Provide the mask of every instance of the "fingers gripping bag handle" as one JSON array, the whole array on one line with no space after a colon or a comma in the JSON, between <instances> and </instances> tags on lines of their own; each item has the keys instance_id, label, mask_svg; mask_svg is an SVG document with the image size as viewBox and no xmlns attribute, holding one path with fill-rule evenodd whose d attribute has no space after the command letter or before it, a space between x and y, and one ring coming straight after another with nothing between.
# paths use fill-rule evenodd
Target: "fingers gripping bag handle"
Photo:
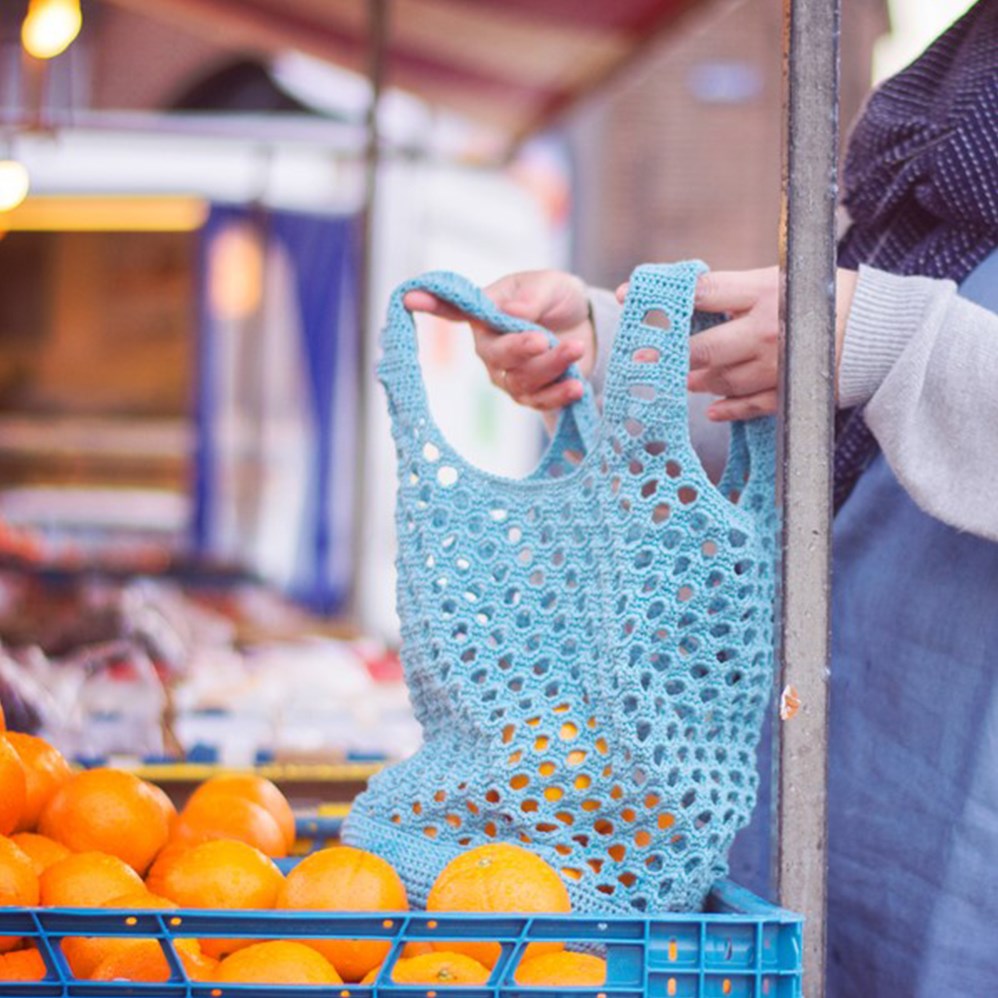
<instances>
[{"instance_id":1,"label":"fingers gripping bag handle","mask_svg":"<svg viewBox=\"0 0 998 998\"><path fill-rule=\"evenodd\" d=\"M687 379L689 372L689 338L697 279L708 269L704 263L694 260L676 264L640 266L633 272L608 371L604 406L608 424L624 428L632 440L647 422L665 433L674 448L684 451L700 478L706 478L693 451L688 429ZM761 505L771 506L775 476L775 419L763 418L733 422L728 462L718 489L734 502L745 492Z\"/></svg>"},{"instance_id":2,"label":"fingers gripping bag handle","mask_svg":"<svg viewBox=\"0 0 998 998\"><path fill-rule=\"evenodd\" d=\"M730 841L752 812L756 784L754 752L771 683L772 544L765 501L750 509L744 497L766 480L761 447L769 430L747 431L740 459L751 472L737 504L710 483L689 443L685 392L689 322L699 263L636 270L612 356L604 412L580 461L562 474L514 481L479 472L446 450L429 418L415 368L411 317L390 318L381 373L389 392L399 456L397 593L406 680L425 741L417 754L375 776L344 824L343 841L381 854L400 872L414 904L424 903L434 878L447 861L467 848L501 840L527 847L560 873L576 911L627 913L699 909L715 880L724 875ZM398 290L392 308L411 287L424 287L498 327L516 331L528 325L493 312L464 281L432 274ZM666 313L669 330L649 323L654 309Z\"/></svg>"},{"instance_id":3,"label":"fingers gripping bag handle","mask_svg":"<svg viewBox=\"0 0 998 998\"><path fill-rule=\"evenodd\" d=\"M426 420L429 413L424 384L418 362L418 345L415 323L404 303L405 295L414 290L427 291L456 307L470 318L480 320L501 334L544 331L552 348L558 341L555 335L533 323L511 316L497 308L481 289L462 276L451 272L437 271L427 273L403 284L392 294L387 321L382 337L383 354L378 374L388 393L393 420L417 421ZM598 415L592 389L573 363L562 377L581 380L584 387L583 397L562 411L549 454L559 452L577 439L587 448L591 446L598 420ZM543 474L548 470L545 465L534 474Z\"/></svg>"}]
</instances>

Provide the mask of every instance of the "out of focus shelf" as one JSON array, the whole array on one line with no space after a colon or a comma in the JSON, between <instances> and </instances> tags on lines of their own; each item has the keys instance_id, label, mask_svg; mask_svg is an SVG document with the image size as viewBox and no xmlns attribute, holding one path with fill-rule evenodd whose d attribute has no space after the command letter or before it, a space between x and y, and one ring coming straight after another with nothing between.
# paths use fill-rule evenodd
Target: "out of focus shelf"
<instances>
[{"instance_id":1,"label":"out of focus shelf","mask_svg":"<svg viewBox=\"0 0 998 998\"><path fill-rule=\"evenodd\" d=\"M248 769L214 764L177 762L179 763L143 764L135 769L135 773L143 778L159 784L175 782L201 782L221 773L250 772L279 784L290 783L353 783L366 780L386 765L381 762L315 764L295 763L283 763L265 764Z\"/></svg>"},{"instance_id":2,"label":"out of focus shelf","mask_svg":"<svg viewBox=\"0 0 998 998\"><path fill-rule=\"evenodd\" d=\"M144 764L133 770L138 775L161 787L179 808L200 783L219 773L251 772L269 779L280 788L296 810L336 817L344 816L350 803L365 787L368 779L386 765L382 763L308 764L262 764L247 770L218 764L182 763L172 764Z\"/></svg>"},{"instance_id":3,"label":"out of focus shelf","mask_svg":"<svg viewBox=\"0 0 998 998\"><path fill-rule=\"evenodd\" d=\"M94 456L128 458L185 458L191 451L193 443L193 428L190 421L181 419L123 417L119 418L2 415L0 419L0 454L26 454L52 456Z\"/></svg>"}]
</instances>

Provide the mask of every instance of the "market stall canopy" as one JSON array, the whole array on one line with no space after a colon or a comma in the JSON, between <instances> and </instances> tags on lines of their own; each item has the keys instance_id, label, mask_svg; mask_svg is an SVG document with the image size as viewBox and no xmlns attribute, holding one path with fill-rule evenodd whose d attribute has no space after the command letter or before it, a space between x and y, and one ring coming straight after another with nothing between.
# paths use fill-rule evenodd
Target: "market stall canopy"
<instances>
[{"instance_id":1,"label":"market stall canopy","mask_svg":"<svg viewBox=\"0 0 998 998\"><path fill-rule=\"evenodd\" d=\"M583 96L599 86L661 32L674 25L683 13L703 0L484 0L387 0L385 85L411 92L432 105L448 108L499 131L508 147L539 130ZM239 46L273 56L290 48L363 74L368 69L372 44L369 0L113 0L114 4L150 18L166 20L232 48Z\"/></svg>"}]
</instances>

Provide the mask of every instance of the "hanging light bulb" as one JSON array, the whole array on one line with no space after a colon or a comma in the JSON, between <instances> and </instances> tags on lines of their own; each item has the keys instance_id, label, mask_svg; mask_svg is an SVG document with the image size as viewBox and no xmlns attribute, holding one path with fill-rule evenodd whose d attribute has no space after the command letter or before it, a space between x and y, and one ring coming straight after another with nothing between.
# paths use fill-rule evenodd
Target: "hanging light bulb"
<instances>
[{"instance_id":1,"label":"hanging light bulb","mask_svg":"<svg viewBox=\"0 0 998 998\"><path fill-rule=\"evenodd\" d=\"M63 52L80 32L82 17L79 0L31 0L22 27L22 43L29 54L40 59L49 59Z\"/></svg>"},{"instance_id":2,"label":"hanging light bulb","mask_svg":"<svg viewBox=\"0 0 998 998\"><path fill-rule=\"evenodd\" d=\"M0 212L9 211L18 206L26 197L30 186L28 171L20 161L9 159L1 159L0 164Z\"/></svg>"}]
</instances>

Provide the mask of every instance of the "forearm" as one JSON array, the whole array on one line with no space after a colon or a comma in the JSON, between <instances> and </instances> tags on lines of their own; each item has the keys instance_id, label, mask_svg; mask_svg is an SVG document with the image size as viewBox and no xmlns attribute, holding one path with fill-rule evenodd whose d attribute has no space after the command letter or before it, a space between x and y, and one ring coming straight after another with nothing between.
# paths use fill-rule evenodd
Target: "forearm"
<instances>
[{"instance_id":1,"label":"forearm","mask_svg":"<svg viewBox=\"0 0 998 998\"><path fill-rule=\"evenodd\" d=\"M998 315L959 296L954 282L912 277L903 278L862 267L846 328L839 378L840 406L865 405L865 419L900 483L923 509L949 525L998 541L998 504L993 500L998 474Z\"/></svg>"}]
</instances>

